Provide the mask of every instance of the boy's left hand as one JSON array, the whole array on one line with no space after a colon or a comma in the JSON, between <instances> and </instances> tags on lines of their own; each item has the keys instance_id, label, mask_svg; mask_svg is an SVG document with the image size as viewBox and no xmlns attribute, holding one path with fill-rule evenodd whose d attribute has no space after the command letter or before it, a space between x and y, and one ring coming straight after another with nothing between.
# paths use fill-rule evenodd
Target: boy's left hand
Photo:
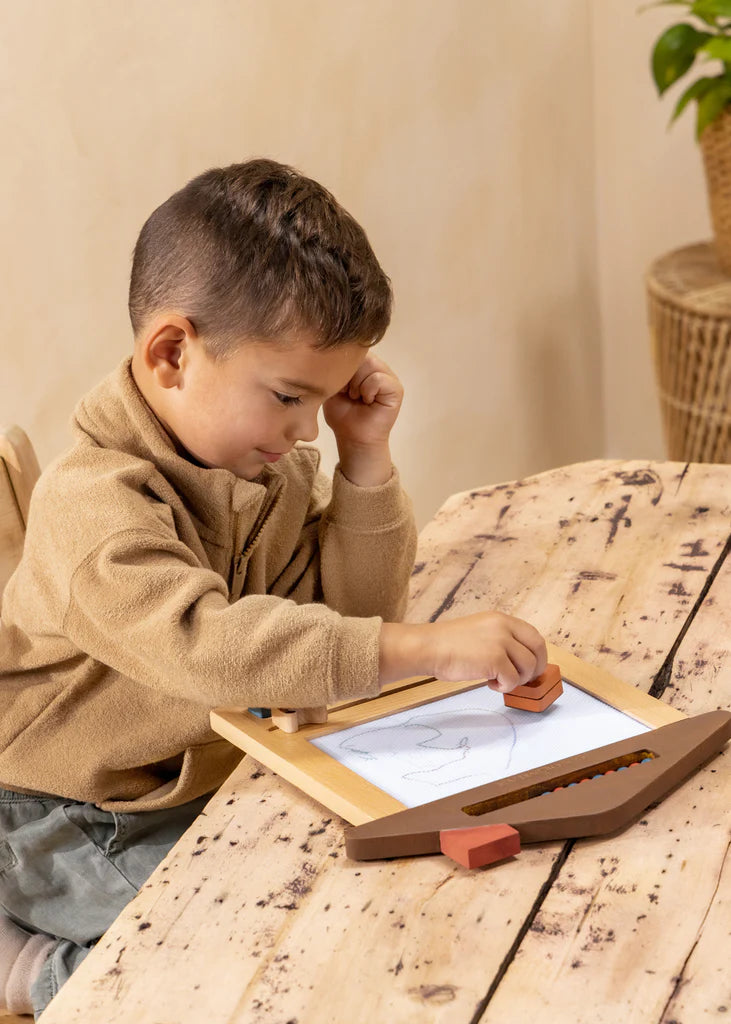
<instances>
[{"instance_id":1,"label":"boy's left hand","mask_svg":"<svg viewBox=\"0 0 731 1024\"><path fill-rule=\"evenodd\" d=\"M403 385L388 365L369 351L367 356L354 376L342 390L324 403L323 411L326 422L335 434L339 453L341 470L350 481L361 486L373 486L387 482L391 475L392 469L388 441L391 430L397 418L403 398Z\"/></svg>"}]
</instances>

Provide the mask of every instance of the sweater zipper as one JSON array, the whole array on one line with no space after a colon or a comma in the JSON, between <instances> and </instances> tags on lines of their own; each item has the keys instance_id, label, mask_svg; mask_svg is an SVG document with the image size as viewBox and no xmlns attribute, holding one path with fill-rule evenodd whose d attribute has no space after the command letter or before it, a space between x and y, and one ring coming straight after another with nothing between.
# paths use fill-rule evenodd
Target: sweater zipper
<instances>
[{"instance_id":1,"label":"sweater zipper","mask_svg":"<svg viewBox=\"0 0 731 1024\"><path fill-rule=\"evenodd\" d=\"M244 571L244 566L261 535L263 530L275 507L281 487L281 483L269 493L263 504L253 530L248 539L246 546L235 559L234 568L234 580L238 583ZM238 512L235 524L235 548L238 546L239 525L243 515Z\"/></svg>"}]
</instances>

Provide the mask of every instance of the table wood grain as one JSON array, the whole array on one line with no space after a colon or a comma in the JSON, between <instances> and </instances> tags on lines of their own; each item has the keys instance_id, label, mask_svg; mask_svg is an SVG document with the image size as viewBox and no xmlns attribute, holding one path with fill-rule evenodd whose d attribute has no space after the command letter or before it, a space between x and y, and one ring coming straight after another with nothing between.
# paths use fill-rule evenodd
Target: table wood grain
<instances>
[{"instance_id":1,"label":"table wood grain","mask_svg":"<svg viewBox=\"0 0 731 1024\"><path fill-rule=\"evenodd\" d=\"M527 846L515 860L471 872L440 856L356 864L344 857L342 822L247 756L45 1012L42 1024L199 1024L358 1024L364 1022L495 1024L530 1022L694 1024L705 1019L730 1020L731 982L728 959L731 900L729 754L726 750L628 828L609 837ZM421 534L407 618L423 622L495 607L530 620L553 642L690 714L731 706L731 465L597 461L565 467L520 481L475 489L450 498Z\"/></svg>"}]
</instances>

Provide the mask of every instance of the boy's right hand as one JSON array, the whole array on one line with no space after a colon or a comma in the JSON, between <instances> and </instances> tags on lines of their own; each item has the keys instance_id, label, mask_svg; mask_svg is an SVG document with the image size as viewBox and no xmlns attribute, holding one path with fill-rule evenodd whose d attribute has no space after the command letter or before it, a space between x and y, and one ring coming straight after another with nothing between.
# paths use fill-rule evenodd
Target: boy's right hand
<instances>
[{"instance_id":1,"label":"boy's right hand","mask_svg":"<svg viewBox=\"0 0 731 1024\"><path fill-rule=\"evenodd\" d=\"M431 675L446 681L462 681L486 678L491 689L505 693L532 680L546 669L547 653L544 639L535 628L523 620L493 610L435 624L414 624L384 623L381 632L380 661L380 680L382 684L412 675Z\"/></svg>"}]
</instances>

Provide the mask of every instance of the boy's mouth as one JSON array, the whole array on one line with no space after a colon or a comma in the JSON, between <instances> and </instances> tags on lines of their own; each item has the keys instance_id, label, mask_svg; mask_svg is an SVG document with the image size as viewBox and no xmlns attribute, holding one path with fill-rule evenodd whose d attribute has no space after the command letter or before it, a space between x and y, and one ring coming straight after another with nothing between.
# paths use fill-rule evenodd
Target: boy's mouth
<instances>
[{"instance_id":1,"label":"boy's mouth","mask_svg":"<svg viewBox=\"0 0 731 1024\"><path fill-rule=\"evenodd\" d=\"M279 452L270 452L260 449L258 451L264 460L268 462L275 462L279 460L285 453Z\"/></svg>"}]
</instances>

